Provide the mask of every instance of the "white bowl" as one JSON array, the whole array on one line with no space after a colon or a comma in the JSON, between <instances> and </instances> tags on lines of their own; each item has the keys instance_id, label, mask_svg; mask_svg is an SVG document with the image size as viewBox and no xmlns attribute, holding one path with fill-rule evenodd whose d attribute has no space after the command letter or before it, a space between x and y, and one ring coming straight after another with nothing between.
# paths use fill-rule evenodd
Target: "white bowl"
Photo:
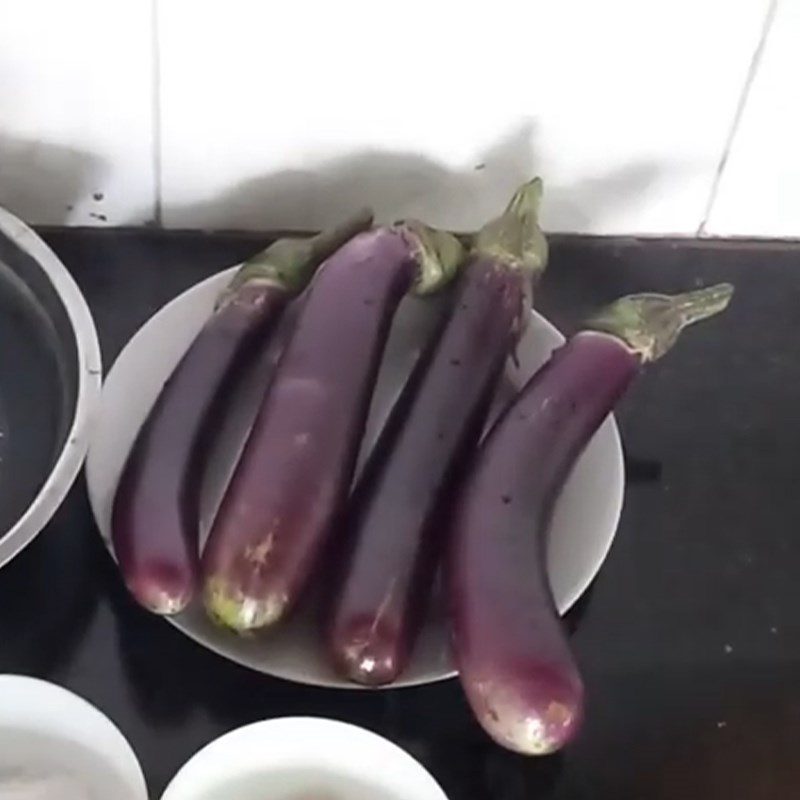
<instances>
[{"instance_id":1,"label":"white bowl","mask_svg":"<svg viewBox=\"0 0 800 800\"><path fill-rule=\"evenodd\" d=\"M13 778L45 778L65 774L72 786L80 786L87 797L120 800L147 800L147 791L139 764L129 744L111 721L89 703L72 693L51 683L31 678L13 675L0 675L0 797L3 797L3 784Z\"/></svg>"},{"instance_id":2,"label":"white bowl","mask_svg":"<svg viewBox=\"0 0 800 800\"><path fill-rule=\"evenodd\" d=\"M22 550L51 519L77 476L86 453L90 421L100 399L101 369L100 350L92 317L77 284L49 247L27 225L0 207L0 291L4 341L0 363L0 484L4 493L0 499L0 567ZM18 410L4 420L3 406Z\"/></svg>"},{"instance_id":3,"label":"white bowl","mask_svg":"<svg viewBox=\"0 0 800 800\"><path fill-rule=\"evenodd\" d=\"M87 460L88 489L94 516L109 549L112 502L120 473L138 430L168 376L213 309L215 300L232 275L231 269L199 283L163 307L134 336L117 359L106 380ZM555 510L548 556L548 569L557 605L562 614L577 600L596 575L611 545L621 510L624 483L622 451L615 421L609 416L590 443L570 477ZM265 637L239 637L210 623L198 602L185 612L169 620L182 631L206 647L250 668L297 682L354 688L332 672L319 648L316 619L301 614ZM368 453L436 318L431 302L409 298L403 303L396 317L376 387L360 461ZM266 369L257 369L220 434L220 441L205 483L201 513L201 537L206 535L222 492L261 397ZM394 686L416 685L454 676L441 604L435 603L406 672ZM519 386L547 361L552 350L564 341L560 333L535 311L517 351L517 365L508 364L508 384Z\"/></svg>"},{"instance_id":4,"label":"white bowl","mask_svg":"<svg viewBox=\"0 0 800 800\"><path fill-rule=\"evenodd\" d=\"M294 717L258 722L235 730L212 742L197 753L183 766L167 787L160 800L330 800L447 800L442 790L426 770L407 753L382 737L358 727L329 719Z\"/></svg>"}]
</instances>

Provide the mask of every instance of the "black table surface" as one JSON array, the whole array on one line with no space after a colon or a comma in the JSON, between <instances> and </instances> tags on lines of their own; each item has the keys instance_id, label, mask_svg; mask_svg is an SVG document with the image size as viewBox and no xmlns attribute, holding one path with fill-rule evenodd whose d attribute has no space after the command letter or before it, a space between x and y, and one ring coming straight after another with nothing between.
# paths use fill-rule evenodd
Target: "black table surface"
<instances>
[{"instance_id":1,"label":"black table surface","mask_svg":"<svg viewBox=\"0 0 800 800\"><path fill-rule=\"evenodd\" d=\"M622 293L652 289L673 291L720 280L734 281L738 292L728 313L689 333L670 356L643 376L618 409L628 476L624 511L614 546L597 580L567 619L588 688L588 719L581 738L560 755L531 760L505 752L487 740L469 714L456 680L421 688L376 692L326 690L295 685L248 671L201 648L165 622L138 609L126 595L93 523L82 478L42 536L0 573L0 670L48 678L86 697L116 721L141 760L152 797L157 797L185 759L218 735L254 720L286 715L319 715L348 720L379 732L406 748L432 771L451 800L771 799L795 797L800 791L800 637L800 491L796 483L800 435L800 248L778 245L557 238L537 302L543 312L567 331L589 309ZM109 366L131 335L164 302L203 277L254 252L263 241L253 236L112 231L48 230L43 234L79 282L96 317L105 364Z\"/></svg>"}]
</instances>

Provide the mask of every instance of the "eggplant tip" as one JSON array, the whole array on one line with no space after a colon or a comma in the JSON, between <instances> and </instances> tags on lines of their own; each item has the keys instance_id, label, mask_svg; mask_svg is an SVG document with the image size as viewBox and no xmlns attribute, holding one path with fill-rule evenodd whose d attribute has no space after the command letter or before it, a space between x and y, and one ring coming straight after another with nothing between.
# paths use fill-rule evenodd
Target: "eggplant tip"
<instances>
[{"instance_id":1,"label":"eggplant tip","mask_svg":"<svg viewBox=\"0 0 800 800\"><path fill-rule=\"evenodd\" d=\"M340 661L340 670L345 678L355 683L366 686L382 686L393 682L397 676L397 670L392 658L380 658L368 652L362 652L357 654L349 653Z\"/></svg>"},{"instance_id":2,"label":"eggplant tip","mask_svg":"<svg viewBox=\"0 0 800 800\"><path fill-rule=\"evenodd\" d=\"M581 712L554 701L540 714L523 716L507 726L502 724L500 716L490 710L485 725L487 731L497 742L505 747L525 755L536 756L549 755L558 751L574 738L580 725Z\"/></svg>"},{"instance_id":3,"label":"eggplant tip","mask_svg":"<svg viewBox=\"0 0 800 800\"><path fill-rule=\"evenodd\" d=\"M492 739L505 748L528 756L544 756L558 751L575 738L581 727L583 719L583 687L579 680L554 681L541 674L535 682L516 686L514 681L482 681L465 685L468 699L479 722Z\"/></svg>"},{"instance_id":4,"label":"eggplant tip","mask_svg":"<svg viewBox=\"0 0 800 800\"><path fill-rule=\"evenodd\" d=\"M176 587L169 591L163 583L157 580L144 582L140 581L126 583L129 591L141 606L152 613L162 616L172 616L184 611L192 599L194 592L191 586Z\"/></svg>"},{"instance_id":5,"label":"eggplant tip","mask_svg":"<svg viewBox=\"0 0 800 800\"><path fill-rule=\"evenodd\" d=\"M211 619L223 627L242 633L268 627L279 621L284 615L288 602L287 594L273 594L263 599L258 599L231 592L227 586L219 581L211 580L204 590L204 604Z\"/></svg>"},{"instance_id":6,"label":"eggplant tip","mask_svg":"<svg viewBox=\"0 0 800 800\"><path fill-rule=\"evenodd\" d=\"M334 631L330 639L330 648L337 671L346 679L363 686L382 686L393 682L402 670L401 663L404 659L401 653L392 643L397 641L397 636L380 624L380 618L368 616L344 628Z\"/></svg>"},{"instance_id":7,"label":"eggplant tip","mask_svg":"<svg viewBox=\"0 0 800 800\"><path fill-rule=\"evenodd\" d=\"M175 597L163 592L157 595L151 594L146 597L137 597L138 602L146 609L155 614L163 616L173 616L185 610L189 603L190 597Z\"/></svg>"}]
</instances>

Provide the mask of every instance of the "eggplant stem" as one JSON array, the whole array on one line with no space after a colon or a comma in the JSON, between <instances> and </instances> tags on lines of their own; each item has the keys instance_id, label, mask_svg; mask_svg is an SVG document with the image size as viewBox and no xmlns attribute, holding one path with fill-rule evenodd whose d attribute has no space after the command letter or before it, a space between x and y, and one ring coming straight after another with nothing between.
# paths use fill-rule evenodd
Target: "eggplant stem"
<instances>
[{"instance_id":1,"label":"eggplant stem","mask_svg":"<svg viewBox=\"0 0 800 800\"><path fill-rule=\"evenodd\" d=\"M217 309L229 302L244 284L261 283L276 287L291 295L298 294L308 283L319 265L357 234L371 228L374 214L368 209L361 209L337 226L310 237L302 238L293 237L278 239L266 248L243 263L219 298Z\"/></svg>"},{"instance_id":2,"label":"eggplant stem","mask_svg":"<svg viewBox=\"0 0 800 800\"><path fill-rule=\"evenodd\" d=\"M548 245L539 224L539 213L543 188L542 179L537 177L521 186L514 194L503 214L486 224L472 239L472 253L499 261L513 268L529 272L534 281L538 279L546 266L548 258Z\"/></svg>"},{"instance_id":3,"label":"eggplant stem","mask_svg":"<svg viewBox=\"0 0 800 800\"><path fill-rule=\"evenodd\" d=\"M621 298L596 314L585 323L584 328L612 335L621 340L628 349L639 357L642 363L652 362L663 356L674 345L683 329L689 325L720 313L727 307L735 288L727 282L705 288L671 296L651 293L633 295Z\"/></svg>"},{"instance_id":4,"label":"eggplant stem","mask_svg":"<svg viewBox=\"0 0 800 800\"><path fill-rule=\"evenodd\" d=\"M410 247L417 265L417 271L413 289L414 293L422 296L434 293L442 289L453 280L464 260L464 248L456 236L446 231L432 228L416 220L409 220L398 223L397 229L404 236Z\"/></svg>"}]
</instances>

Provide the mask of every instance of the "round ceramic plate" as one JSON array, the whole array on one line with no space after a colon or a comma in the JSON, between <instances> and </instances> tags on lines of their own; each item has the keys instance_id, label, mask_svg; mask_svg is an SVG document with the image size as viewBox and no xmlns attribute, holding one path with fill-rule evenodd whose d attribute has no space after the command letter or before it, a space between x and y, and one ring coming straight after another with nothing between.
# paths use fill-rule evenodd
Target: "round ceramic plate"
<instances>
[{"instance_id":1,"label":"round ceramic plate","mask_svg":"<svg viewBox=\"0 0 800 800\"><path fill-rule=\"evenodd\" d=\"M94 515L105 542L109 544L111 507L118 479L136 434L162 386L212 310L214 302L234 271L229 269L189 289L160 310L137 332L117 359L105 382L99 418L95 427L87 461L88 488ZM616 424L610 417L596 434L573 471L554 512L547 567L557 604L563 614L583 593L599 569L611 545L621 510L624 483L622 451ZM211 650L258 671L301 683L354 688L332 673L319 646L315 614L301 612L283 626L260 637L242 638L212 625L197 602L185 612L169 620L183 632ZM359 464L369 452L440 311L435 301L407 298L398 311L377 382ZM204 484L201 514L201 542L204 538L253 417L276 354L267 351L237 396L237 402L221 431ZM455 674L449 653L447 630L440 598L436 596L409 668L395 686L417 685L450 677ZM514 362L509 364L498 402L528 378L548 359L552 350L564 341L559 331L534 311Z\"/></svg>"}]
</instances>

